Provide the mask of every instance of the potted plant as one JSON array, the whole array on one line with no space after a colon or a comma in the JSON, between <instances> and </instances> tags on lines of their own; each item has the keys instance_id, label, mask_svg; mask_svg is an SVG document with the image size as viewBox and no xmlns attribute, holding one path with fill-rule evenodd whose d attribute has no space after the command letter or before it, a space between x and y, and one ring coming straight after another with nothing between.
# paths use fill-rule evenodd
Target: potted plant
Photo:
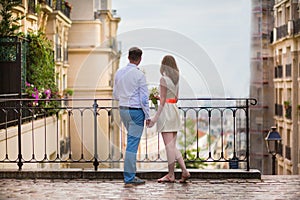
<instances>
[{"instance_id":1,"label":"potted plant","mask_svg":"<svg viewBox=\"0 0 300 200\"><path fill-rule=\"evenodd\" d=\"M285 109L288 109L291 103L289 102L291 101L284 101L284 105Z\"/></svg>"},{"instance_id":2,"label":"potted plant","mask_svg":"<svg viewBox=\"0 0 300 200\"><path fill-rule=\"evenodd\" d=\"M73 95L74 91L71 89L67 89L69 88L65 89L63 93L64 95L64 96L68 97Z\"/></svg>"}]
</instances>

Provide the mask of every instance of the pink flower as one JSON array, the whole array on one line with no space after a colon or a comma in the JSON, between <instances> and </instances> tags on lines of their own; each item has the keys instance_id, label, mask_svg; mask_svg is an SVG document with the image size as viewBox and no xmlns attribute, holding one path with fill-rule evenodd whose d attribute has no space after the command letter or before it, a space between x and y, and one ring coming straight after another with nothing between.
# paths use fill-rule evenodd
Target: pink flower
<instances>
[{"instance_id":1,"label":"pink flower","mask_svg":"<svg viewBox=\"0 0 300 200\"><path fill-rule=\"evenodd\" d=\"M46 94L46 99L50 99L51 95L51 91L52 90L48 89L44 91L45 96Z\"/></svg>"},{"instance_id":2,"label":"pink flower","mask_svg":"<svg viewBox=\"0 0 300 200\"><path fill-rule=\"evenodd\" d=\"M35 93L32 93L32 97L36 98L35 99L35 103L37 103L39 99L39 93L37 89L35 87L34 89Z\"/></svg>"}]
</instances>

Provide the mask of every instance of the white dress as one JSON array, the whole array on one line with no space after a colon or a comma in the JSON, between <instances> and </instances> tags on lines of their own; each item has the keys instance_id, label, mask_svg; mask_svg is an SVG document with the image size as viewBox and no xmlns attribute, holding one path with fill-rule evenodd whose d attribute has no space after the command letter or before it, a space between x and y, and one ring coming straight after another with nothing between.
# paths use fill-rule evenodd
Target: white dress
<instances>
[{"instance_id":1,"label":"white dress","mask_svg":"<svg viewBox=\"0 0 300 200\"><path fill-rule=\"evenodd\" d=\"M176 103L168 103L166 102L160 115L157 122L157 131L160 132L176 132L180 130L181 130L181 122L179 112L179 110ZM175 86L173 82L169 77L166 76L162 76L166 82L167 88L166 99L173 99L175 98L179 88L178 83Z\"/></svg>"}]
</instances>

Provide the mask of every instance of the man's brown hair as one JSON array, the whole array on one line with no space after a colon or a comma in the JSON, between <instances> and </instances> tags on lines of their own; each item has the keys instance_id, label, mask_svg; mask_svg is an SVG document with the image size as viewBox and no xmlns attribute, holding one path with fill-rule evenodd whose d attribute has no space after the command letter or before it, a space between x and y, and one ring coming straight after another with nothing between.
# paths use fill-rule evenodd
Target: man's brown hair
<instances>
[{"instance_id":1,"label":"man's brown hair","mask_svg":"<svg viewBox=\"0 0 300 200\"><path fill-rule=\"evenodd\" d=\"M129 49L129 57L128 55L129 60L136 61L140 59L142 55L142 50L136 47L133 47Z\"/></svg>"}]
</instances>

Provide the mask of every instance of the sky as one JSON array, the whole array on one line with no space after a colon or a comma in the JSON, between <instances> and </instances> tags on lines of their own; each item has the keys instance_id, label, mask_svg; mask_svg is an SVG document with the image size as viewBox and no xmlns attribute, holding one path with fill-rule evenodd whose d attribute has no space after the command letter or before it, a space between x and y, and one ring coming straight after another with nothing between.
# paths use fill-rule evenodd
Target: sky
<instances>
[{"instance_id":1,"label":"sky","mask_svg":"<svg viewBox=\"0 0 300 200\"><path fill-rule=\"evenodd\" d=\"M120 68L128 63L127 56L128 49L132 46L139 46L143 51L143 59L140 65L145 72L148 83L155 86L159 83L159 71L160 63L164 55L170 54L174 56L177 62L180 72L180 97L249 97L250 63L250 52L251 0L190 0L186 1L182 0L112 0L112 9L117 9L117 14L121 19L119 24L117 37L120 42L119 46L122 52L120 63Z\"/></svg>"}]
</instances>

